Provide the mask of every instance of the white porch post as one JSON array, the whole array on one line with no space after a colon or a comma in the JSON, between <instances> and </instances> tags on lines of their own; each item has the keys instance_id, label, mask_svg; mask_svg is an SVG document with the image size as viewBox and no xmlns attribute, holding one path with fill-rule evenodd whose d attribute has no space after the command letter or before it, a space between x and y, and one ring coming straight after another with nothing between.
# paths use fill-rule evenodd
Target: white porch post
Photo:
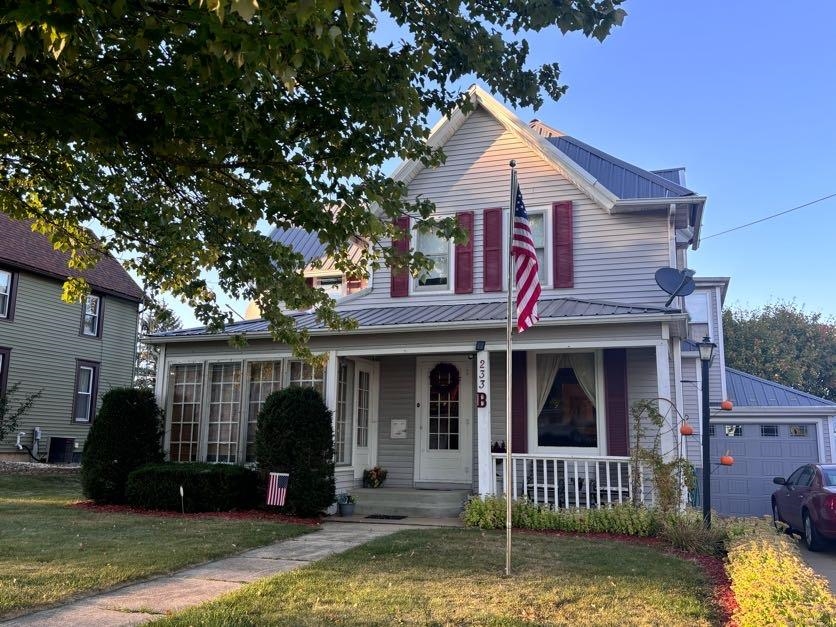
<instances>
[{"instance_id":1,"label":"white porch post","mask_svg":"<svg viewBox=\"0 0 836 627\"><path fill-rule=\"evenodd\" d=\"M478 491L481 497L492 494L494 469L491 454L491 419L490 396L490 356L488 350L483 350L476 353L476 391L475 400L477 419L477 451L478 473Z\"/></svg>"},{"instance_id":2,"label":"white porch post","mask_svg":"<svg viewBox=\"0 0 836 627\"><path fill-rule=\"evenodd\" d=\"M660 398L671 400L671 377L669 340L665 339L656 345L657 389L657 393ZM666 462L670 461L677 453L677 444L675 431L676 419L675 412L668 403L661 401L659 407L662 414L667 416L665 423L661 428L662 433L660 440L661 451ZM666 412L665 405L669 405Z\"/></svg>"},{"instance_id":3,"label":"white porch post","mask_svg":"<svg viewBox=\"0 0 836 627\"><path fill-rule=\"evenodd\" d=\"M325 403L327 407L332 413L332 433L335 433L335 425L337 409L337 393L339 372L338 371L338 361L336 351L329 351L325 374L324 388L325 394Z\"/></svg>"}]
</instances>

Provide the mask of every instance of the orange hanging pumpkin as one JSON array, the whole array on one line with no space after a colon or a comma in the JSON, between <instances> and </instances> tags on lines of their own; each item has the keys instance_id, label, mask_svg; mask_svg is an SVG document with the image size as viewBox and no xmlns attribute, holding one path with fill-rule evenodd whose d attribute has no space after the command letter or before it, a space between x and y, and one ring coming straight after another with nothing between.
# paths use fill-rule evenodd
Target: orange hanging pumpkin
<instances>
[{"instance_id":1,"label":"orange hanging pumpkin","mask_svg":"<svg viewBox=\"0 0 836 627\"><path fill-rule=\"evenodd\" d=\"M721 410L727 411L731 411L733 408L733 403L732 401L727 399L728 400L723 400L720 405Z\"/></svg>"},{"instance_id":2,"label":"orange hanging pumpkin","mask_svg":"<svg viewBox=\"0 0 836 627\"><path fill-rule=\"evenodd\" d=\"M724 455L720 457L720 464L724 466L732 466L734 463L734 458L730 454L728 450Z\"/></svg>"},{"instance_id":3,"label":"orange hanging pumpkin","mask_svg":"<svg viewBox=\"0 0 836 627\"><path fill-rule=\"evenodd\" d=\"M694 434L694 428L687 422L683 422L680 427L679 431L680 431L681 435L686 436L690 436Z\"/></svg>"}]
</instances>

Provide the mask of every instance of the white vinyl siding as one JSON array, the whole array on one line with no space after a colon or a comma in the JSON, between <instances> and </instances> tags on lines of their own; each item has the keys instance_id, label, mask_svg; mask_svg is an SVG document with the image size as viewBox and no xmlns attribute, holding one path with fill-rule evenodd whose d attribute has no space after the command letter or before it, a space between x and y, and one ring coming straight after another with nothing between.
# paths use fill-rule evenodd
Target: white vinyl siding
<instances>
[{"instance_id":1,"label":"white vinyl siding","mask_svg":"<svg viewBox=\"0 0 836 627\"><path fill-rule=\"evenodd\" d=\"M409 297L417 302L449 303L479 302L504 299L503 293L483 293L483 211L490 208L507 207L509 198L509 159L516 159L520 183L527 209L551 208L554 202L569 201L573 202L575 279L573 289L544 289L543 299L553 295L595 299L632 304L663 305L667 296L655 283L654 274L658 267L670 265L667 217L665 212L646 214L611 214L591 200L559 172L530 150L526 144L504 128L482 109L477 109L445 145L446 162L442 166L422 170L409 186L409 198L427 197L436 204L438 214L448 215L460 211L474 211L473 240L473 294L415 293ZM390 275L387 267L374 272L374 292L361 300L364 305L391 306L389 295Z\"/></svg>"}]
</instances>

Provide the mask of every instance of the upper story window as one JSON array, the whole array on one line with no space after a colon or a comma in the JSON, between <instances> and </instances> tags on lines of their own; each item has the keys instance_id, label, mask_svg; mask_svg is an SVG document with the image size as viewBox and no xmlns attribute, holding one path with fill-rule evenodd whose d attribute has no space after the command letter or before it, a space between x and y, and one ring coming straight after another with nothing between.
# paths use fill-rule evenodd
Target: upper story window
<instances>
[{"instance_id":1,"label":"upper story window","mask_svg":"<svg viewBox=\"0 0 836 627\"><path fill-rule=\"evenodd\" d=\"M439 237L434 233L426 233L416 232L414 240L415 251L421 253L433 262L433 268L424 271L413 279L413 289L422 291L439 290L449 290L451 281L451 241Z\"/></svg>"},{"instance_id":2,"label":"upper story window","mask_svg":"<svg viewBox=\"0 0 836 627\"><path fill-rule=\"evenodd\" d=\"M86 296L84 303L82 325L82 334L87 336L100 337L101 333L101 312L102 306L101 297L93 294Z\"/></svg>"},{"instance_id":3,"label":"upper story window","mask_svg":"<svg viewBox=\"0 0 836 627\"><path fill-rule=\"evenodd\" d=\"M12 319L13 315L14 299L14 275L11 271L5 270L0 270L0 319Z\"/></svg>"},{"instance_id":4,"label":"upper story window","mask_svg":"<svg viewBox=\"0 0 836 627\"><path fill-rule=\"evenodd\" d=\"M548 254L549 249L547 239L547 215L545 210L531 210L528 212L529 218L529 224L531 231L538 263L538 277L541 285L550 285L549 277L550 257Z\"/></svg>"}]
</instances>

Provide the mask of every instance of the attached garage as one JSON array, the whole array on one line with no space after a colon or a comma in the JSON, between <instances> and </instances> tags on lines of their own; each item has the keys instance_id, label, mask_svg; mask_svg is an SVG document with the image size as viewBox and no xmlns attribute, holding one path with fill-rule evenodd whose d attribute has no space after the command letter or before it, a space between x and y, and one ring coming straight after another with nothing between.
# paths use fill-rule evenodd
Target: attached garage
<instances>
[{"instance_id":1,"label":"attached garage","mask_svg":"<svg viewBox=\"0 0 836 627\"><path fill-rule=\"evenodd\" d=\"M786 477L803 464L833 461L832 435L829 426L836 415L836 403L726 367L727 394L734 404L734 410L712 420L709 433L712 465L711 484L712 508L720 514L740 516L761 516L771 514L770 496L777 487L771 480L777 476ZM727 452L735 459L732 466L719 466L719 458Z\"/></svg>"},{"instance_id":2,"label":"attached garage","mask_svg":"<svg viewBox=\"0 0 836 627\"><path fill-rule=\"evenodd\" d=\"M726 422L712 424L709 434L712 460L717 460L728 451L734 459L733 466L716 466L712 468L712 506L719 513L738 516L760 516L771 513L770 496L777 487L771 480L776 476L787 477L790 473L803 464L819 461L817 423L776 423Z\"/></svg>"}]
</instances>

